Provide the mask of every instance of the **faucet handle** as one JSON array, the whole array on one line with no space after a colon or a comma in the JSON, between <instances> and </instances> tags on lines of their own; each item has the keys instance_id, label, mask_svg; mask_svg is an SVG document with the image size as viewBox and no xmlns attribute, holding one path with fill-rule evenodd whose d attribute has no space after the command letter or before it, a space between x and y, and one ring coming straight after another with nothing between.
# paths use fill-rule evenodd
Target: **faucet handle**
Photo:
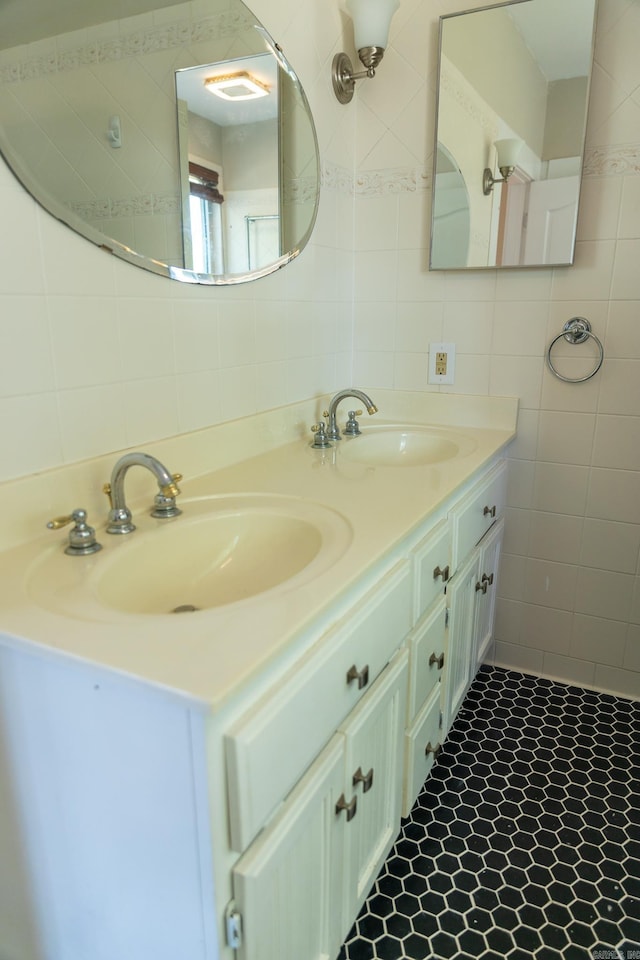
<instances>
[{"instance_id":1,"label":"faucet handle","mask_svg":"<svg viewBox=\"0 0 640 960\"><path fill-rule=\"evenodd\" d=\"M95 529L86 523L87 513L82 509L76 509L69 515L57 517L47 523L47 529L57 530L71 523L75 524L69 533L68 542L64 552L71 556L89 555L97 552L103 548L96 540Z\"/></svg>"},{"instance_id":2,"label":"faucet handle","mask_svg":"<svg viewBox=\"0 0 640 960\"><path fill-rule=\"evenodd\" d=\"M172 474L172 483L166 485L161 487L160 490L161 495L168 499L177 497L181 492L178 486L179 481L183 480L183 475L179 473Z\"/></svg>"},{"instance_id":3,"label":"faucet handle","mask_svg":"<svg viewBox=\"0 0 640 960\"><path fill-rule=\"evenodd\" d=\"M325 425L323 421L319 421L311 426L311 432L314 433L314 439L311 446L315 448L326 448L330 446L330 443L326 433Z\"/></svg>"},{"instance_id":4,"label":"faucet handle","mask_svg":"<svg viewBox=\"0 0 640 960\"><path fill-rule=\"evenodd\" d=\"M108 497L111 509L113 508L113 504L111 484L110 482L105 482L102 489L104 494Z\"/></svg>"},{"instance_id":5,"label":"faucet handle","mask_svg":"<svg viewBox=\"0 0 640 960\"><path fill-rule=\"evenodd\" d=\"M361 409L356 411L348 411L348 419L345 424L344 431L344 435L349 436L357 436L361 434L358 421L357 421L356 417L361 416L363 412Z\"/></svg>"},{"instance_id":6,"label":"faucet handle","mask_svg":"<svg viewBox=\"0 0 640 960\"><path fill-rule=\"evenodd\" d=\"M182 511L175 503L175 499L181 492L178 486L178 482L183 479L183 474L176 473L171 475L173 482L162 487L154 498L154 504L151 514L152 518L165 519L181 515Z\"/></svg>"}]
</instances>

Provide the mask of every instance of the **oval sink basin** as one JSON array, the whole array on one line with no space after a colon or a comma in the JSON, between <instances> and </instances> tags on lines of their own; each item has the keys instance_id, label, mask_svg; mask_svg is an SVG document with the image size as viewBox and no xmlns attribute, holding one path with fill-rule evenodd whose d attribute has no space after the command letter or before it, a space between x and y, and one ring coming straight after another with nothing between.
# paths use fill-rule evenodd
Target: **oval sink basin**
<instances>
[{"instance_id":1,"label":"oval sink basin","mask_svg":"<svg viewBox=\"0 0 640 960\"><path fill-rule=\"evenodd\" d=\"M241 602L277 588L289 588L312 579L328 568L343 554L351 541L351 527L341 515L318 504L278 496L242 495L214 497L182 502L183 514L173 520L144 523L136 516L139 528L129 536L100 536L104 550L90 558L69 558L61 554L38 567L31 579L31 594L46 605L64 606L65 612L85 616L104 608L132 614L190 613ZM78 579L82 565L86 565L83 587L60 583L58 591L54 587L56 578Z\"/></svg>"},{"instance_id":2,"label":"oval sink basin","mask_svg":"<svg viewBox=\"0 0 640 960\"><path fill-rule=\"evenodd\" d=\"M444 429L426 428L415 425L404 426L382 426L368 429L359 436L345 441L341 448L341 457L355 462L378 466L419 466L439 463L471 452L475 446L474 440L464 435Z\"/></svg>"}]
</instances>

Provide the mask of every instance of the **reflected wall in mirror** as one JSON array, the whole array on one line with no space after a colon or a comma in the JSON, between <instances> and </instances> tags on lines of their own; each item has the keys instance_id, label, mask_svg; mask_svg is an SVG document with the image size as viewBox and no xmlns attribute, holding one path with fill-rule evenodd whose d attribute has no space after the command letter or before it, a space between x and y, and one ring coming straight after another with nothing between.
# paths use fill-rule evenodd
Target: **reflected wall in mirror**
<instances>
[{"instance_id":1,"label":"reflected wall in mirror","mask_svg":"<svg viewBox=\"0 0 640 960\"><path fill-rule=\"evenodd\" d=\"M44 0L25 0L0 6L0 151L18 178L43 206L82 235L128 261L162 275L189 282L212 284L238 283L271 273L294 258L308 241L315 221L319 192L319 159L314 125L301 84L278 46L241 0L128 0L118 9L99 0L62 0L53 6Z\"/></svg>"},{"instance_id":2,"label":"reflected wall in mirror","mask_svg":"<svg viewBox=\"0 0 640 960\"><path fill-rule=\"evenodd\" d=\"M430 269L451 269L565 265L573 262L593 47L596 0L518 0L505 4L441 17L437 123L434 162ZM511 140L512 157L498 159L497 142Z\"/></svg>"}]
</instances>

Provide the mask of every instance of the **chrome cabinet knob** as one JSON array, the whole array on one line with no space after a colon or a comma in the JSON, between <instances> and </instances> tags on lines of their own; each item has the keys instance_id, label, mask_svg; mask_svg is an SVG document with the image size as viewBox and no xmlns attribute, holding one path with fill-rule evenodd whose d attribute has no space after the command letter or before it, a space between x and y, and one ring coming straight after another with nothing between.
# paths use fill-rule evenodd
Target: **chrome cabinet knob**
<instances>
[{"instance_id":1,"label":"chrome cabinet knob","mask_svg":"<svg viewBox=\"0 0 640 960\"><path fill-rule=\"evenodd\" d=\"M364 793L368 792L371 788L373 783L374 769L371 767L367 774L364 774L361 767L358 767L357 771L354 773L352 781L353 785L356 786L360 783L362 783Z\"/></svg>"},{"instance_id":2,"label":"chrome cabinet knob","mask_svg":"<svg viewBox=\"0 0 640 960\"><path fill-rule=\"evenodd\" d=\"M344 809L347 822L351 821L356 814L357 806L357 796L354 795L350 802L347 802L343 792L336 804L335 811L336 815L339 815Z\"/></svg>"},{"instance_id":3,"label":"chrome cabinet knob","mask_svg":"<svg viewBox=\"0 0 640 960\"><path fill-rule=\"evenodd\" d=\"M349 685L356 680L358 689L364 688L367 684L369 680L369 666L366 665L359 671L354 663L348 671L346 675L347 684Z\"/></svg>"}]
</instances>

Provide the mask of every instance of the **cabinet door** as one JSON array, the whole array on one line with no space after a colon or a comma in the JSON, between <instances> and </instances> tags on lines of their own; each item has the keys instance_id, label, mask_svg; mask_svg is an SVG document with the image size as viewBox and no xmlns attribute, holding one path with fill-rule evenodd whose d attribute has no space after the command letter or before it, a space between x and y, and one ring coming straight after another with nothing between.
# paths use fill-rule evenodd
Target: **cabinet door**
<instances>
[{"instance_id":1,"label":"cabinet door","mask_svg":"<svg viewBox=\"0 0 640 960\"><path fill-rule=\"evenodd\" d=\"M347 825L345 814L336 815L336 806L344 789L344 738L336 735L292 793L276 817L239 860L233 872L234 905L242 917L242 941L239 950L239 960L334 960L344 936L341 911L342 905L343 863L337 853L344 845L344 835Z\"/></svg>"},{"instance_id":2,"label":"cabinet door","mask_svg":"<svg viewBox=\"0 0 640 960\"><path fill-rule=\"evenodd\" d=\"M436 599L444 594L445 585L449 577L451 566L451 531L448 521L444 520L431 530L414 550L412 557L414 572L414 621L418 621Z\"/></svg>"},{"instance_id":3,"label":"cabinet door","mask_svg":"<svg viewBox=\"0 0 640 960\"><path fill-rule=\"evenodd\" d=\"M347 824L343 867L346 877L343 928L346 934L378 873L399 831L403 778L403 751L408 665L408 654L406 650L397 655L366 697L354 711L342 728L345 737L346 785L357 797L357 811L353 819Z\"/></svg>"},{"instance_id":4,"label":"cabinet door","mask_svg":"<svg viewBox=\"0 0 640 960\"><path fill-rule=\"evenodd\" d=\"M452 575L465 560L465 559L494 523L503 515L506 498L507 469L505 462L500 462L482 478L462 500L455 504L451 511L452 529Z\"/></svg>"},{"instance_id":5,"label":"cabinet door","mask_svg":"<svg viewBox=\"0 0 640 960\"><path fill-rule=\"evenodd\" d=\"M474 638L475 596L479 573L479 551L476 549L463 567L453 578L447 588L447 594L449 606L449 623L442 682L443 686L443 735L449 731L470 684L472 651Z\"/></svg>"},{"instance_id":6,"label":"cabinet door","mask_svg":"<svg viewBox=\"0 0 640 960\"><path fill-rule=\"evenodd\" d=\"M446 619L447 615L446 598L443 597L431 612L413 632L409 639L410 661L410 670L407 725L411 726L435 687L440 682L445 658L444 652L446 633Z\"/></svg>"},{"instance_id":7,"label":"cabinet door","mask_svg":"<svg viewBox=\"0 0 640 960\"><path fill-rule=\"evenodd\" d=\"M226 733L226 744L231 839L233 849L240 852L248 847L336 730L366 694L376 677L383 671L411 628L411 579L409 564L402 560L388 572L284 677Z\"/></svg>"},{"instance_id":8,"label":"cabinet door","mask_svg":"<svg viewBox=\"0 0 640 960\"><path fill-rule=\"evenodd\" d=\"M476 603L474 637L474 646L472 660L474 677L487 654L493 637L498 570L504 529L504 520L501 520L487 535L480 545L479 576L479 582L483 587L475 593Z\"/></svg>"}]
</instances>

